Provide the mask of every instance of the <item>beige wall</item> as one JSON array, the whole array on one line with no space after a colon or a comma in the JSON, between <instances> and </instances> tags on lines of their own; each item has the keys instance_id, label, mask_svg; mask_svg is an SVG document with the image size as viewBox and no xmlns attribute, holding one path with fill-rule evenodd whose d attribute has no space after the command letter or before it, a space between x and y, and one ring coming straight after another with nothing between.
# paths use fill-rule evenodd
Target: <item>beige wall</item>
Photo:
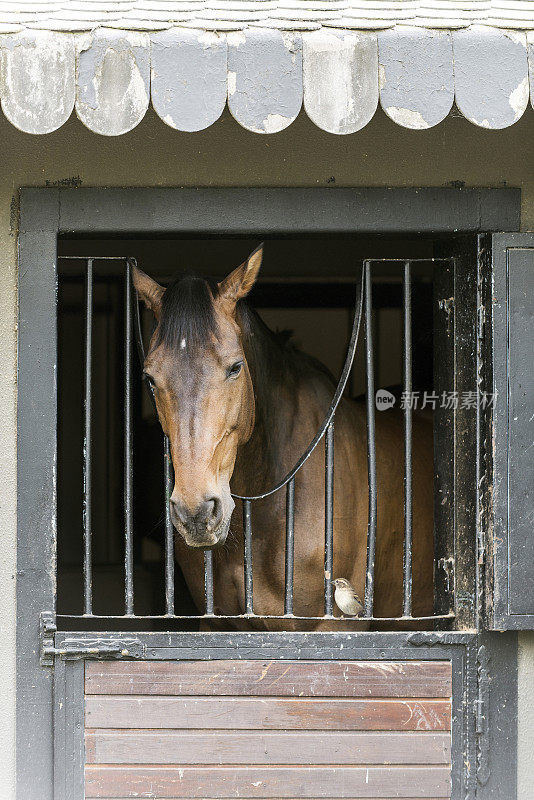
<instances>
[{"instance_id":1,"label":"beige wall","mask_svg":"<svg viewBox=\"0 0 534 800\"><path fill-rule=\"evenodd\" d=\"M303 115L286 131L269 137L246 132L226 113L218 123L203 133L180 134L168 128L151 113L127 136L109 139L92 134L74 119L55 134L33 137L20 133L0 118L0 512L0 619L5 627L0 642L0 800L14 798L14 663L16 507L15 502L16 464L15 416L16 366L16 197L19 186L42 186L74 181L86 185L115 186L199 185L388 186L439 186L462 180L468 186L514 186L522 188L522 228L534 228L534 112L529 108L520 122L506 131L487 131L475 127L462 118L451 118L430 131L408 131L397 126L380 112L363 131L348 137L335 137L319 130ZM521 636L520 675L520 800L531 798L534 779L534 635Z\"/></svg>"}]
</instances>

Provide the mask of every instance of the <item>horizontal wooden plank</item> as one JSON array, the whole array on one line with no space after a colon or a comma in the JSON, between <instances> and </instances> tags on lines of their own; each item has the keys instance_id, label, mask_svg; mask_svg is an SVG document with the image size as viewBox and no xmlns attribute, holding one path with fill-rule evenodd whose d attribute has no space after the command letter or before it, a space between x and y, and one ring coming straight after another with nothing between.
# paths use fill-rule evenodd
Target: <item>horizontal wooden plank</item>
<instances>
[{"instance_id":1,"label":"horizontal wooden plank","mask_svg":"<svg viewBox=\"0 0 534 800\"><path fill-rule=\"evenodd\" d=\"M446 767L346 767L328 768L244 767L212 768L144 766L137 767L86 766L86 798L137 796L172 798L241 798L308 798L312 797L335 798L385 798L389 797L442 798L450 797L450 769Z\"/></svg>"},{"instance_id":2,"label":"horizontal wooden plank","mask_svg":"<svg viewBox=\"0 0 534 800\"><path fill-rule=\"evenodd\" d=\"M151 661L129 662L89 662L86 667L85 689L87 694L224 695L328 696L349 697L383 696L390 697L449 697L451 693L451 662L433 661L288 662L280 661L195 661L191 662Z\"/></svg>"},{"instance_id":3,"label":"horizontal wooden plank","mask_svg":"<svg viewBox=\"0 0 534 800\"><path fill-rule=\"evenodd\" d=\"M160 696L145 697L133 696L94 695L85 697L86 728L127 728L262 729L377 730L449 730L451 718L450 702L446 700L350 699L322 699L187 697L183 698Z\"/></svg>"},{"instance_id":4,"label":"horizontal wooden plank","mask_svg":"<svg viewBox=\"0 0 534 800\"><path fill-rule=\"evenodd\" d=\"M109 730L87 730L85 739L86 763L119 764L135 764L152 763L181 765L194 764L352 764L446 764L450 762L450 733L421 733L317 732L301 731L294 733L271 731L211 731L207 732L174 730Z\"/></svg>"},{"instance_id":5,"label":"horizontal wooden plank","mask_svg":"<svg viewBox=\"0 0 534 800\"><path fill-rule=\"evenodd\" d=\"M152 795L149 800L182 800L179 798L175 797L163 799L161 795ZM99 798L99 800L132 800L131 795L128 799L127 797L113 798L109 797ZM381 800L398 800L398 796L395 798L391 797L387 798L381 798ZM410 798L402 798L402 800L420 800L417 798L412 797ZM425 798L425 800L443 800L443 798ZM351 798L351 800L367 800L364 798L360 797L358 798ZM221 800L218 798L205 798L202 800ZM298 798L286 798L283 800L301 800ZM308 798L305 800L323 800L319 798ZM252 800L252 798L239 798L239 800ZM341 800L341 798L332 798L329 800Z\"/></svg>"}]
</instances>

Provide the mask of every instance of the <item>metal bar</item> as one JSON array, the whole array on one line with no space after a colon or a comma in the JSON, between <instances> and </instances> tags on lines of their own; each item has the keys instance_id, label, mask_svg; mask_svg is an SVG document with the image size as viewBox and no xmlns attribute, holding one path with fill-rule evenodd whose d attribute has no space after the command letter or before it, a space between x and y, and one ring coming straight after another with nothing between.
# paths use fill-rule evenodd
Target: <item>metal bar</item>
<instances>
[{"instance_id":1,"label":"metal bar","mask_svg":"<svg viewBox=\"0 0 534 800\"><path fill-rule=\"evenodd\" d=\"M166 614L170 616L174 615L174 594L175 590L174 579L174 540L173 527L170 514L170 499L173 489L173 472L170 449L169 439L166 435L164 438L164 509L165 531L165 602Z\"/></svg>"},{"instance_id":2,"label":"metal bar","mask_svg":"<svg viewBox=\"0 0 534 800\"><path fill-rule=\"evenodd\" d=\"M132 387L131 363L132 327L132 299L131 266L128 261L126 267L125 292L125 332L124 355L125 360L124 375L124 512L125 549L124 553L125 567L125 615L133 615L134 611L133 564L133 523L132 516L133 494L132 432L132 399L131 395Z\"/></svg>"},{"instance_id":3,"label":"metal bar","mask_svg":"<svg viewBox=\"0 0 534 800\"><path fill-rule=\"evenodd\" d=\"M332 420L327 428L325 436L325 546L324 569L324 604L325 616L333 616L333 611L332 580L333 580L333 531L334 509L334 421Z\"/></svg>"},{"instance_id":4,"label":"metal bar","mask_svg":"<svg viewBox=\"0 0 534 800\"><path fill-rule=\"evenodd\" d=\"M408 260L404 266L404 382L403 388L405 401L404 406L404 438L405 460L404 493L404 547L403 570L403 616L407 617L411 616L412 610L412 408L411 404L412 384L412 345L411 324L412 320L411 297L411 266Z\"/></svg>"},{"instance_id":5,"label":"metal bar","mask_svg":"<svg viewBox=\"0 0 534 800\"><path fill-rule=\"evenodd\" d=\"M253 585L252 562L252 525L251 500L243 500L243 520L244 542L244 574L245 596L245 614L253 614Z\"/></svg>"},{"instance_id":6,"label":"metal bar","mask_svg":"<svg viewBox=\"0 0 534 800\"><path fill-rule=\"evenodd\" d=\"M346 622L354 621L358 623L369 620L382 622L402 620L402 617L368 617L363 615L355 617L333 617L332 620L336 622ZM440 615L422 616L412 617L412 621L439 620L454 619L456 615L452 612ZM90 620L125 620L124 615L98 615L94 614L90 616ZM169 619L164 615L135 615L131 620L164 620ZM174 619L191 620L198 620L208 616L213 616L213 614L180 615L174 615ZM88 622L88 618L81 615L57 614L56 619L71 619ZM217 615L217 618L222 620L245 619L251 616L248 614L238 614L236 615ZM305 621L324 620L324 616L309 616L295 615L292 619ZM258 619L270 619L283 620L287 618L283 615L260 615Z\"/></svg>"},{"instance_id":7,"label":"metal bar","mask_svg":"<svg viewBox=\"0 0 534 800\"><path fill-rule=\"evenodd\" d=\"M212 550L205 550L204 555L204 573L205 595L205 616L213 616L214 612L214 596L213 573L213 554Z\"/></svg>"},{"instance_id":8,"label":"metal bar","mask_svg":"<svg viewBox=\"0 0 534 800\"><path fill-rule=\"evenodd\" d=\"M83 464L83 563L84 597L83 604L84 614L92 614L92 515L91 492L92 448L92 338L93 312L93 259L87 259L86 286L86 329L85 352L85 386L84 409L84 441Z\"/></svg>"},{"instance_id":9,"label":"metal bar","mask_svg":"<svg viewBox=\"0 0 534 800\"><path fill-rule=\"evenodd\" d=\"M365 317L366 351L367 393L367 427L368 449L368 476L369 492L368 515L367 550L367 559L365 589L364 614L369 617L373 616L374 585L377 515L375 415L374 361L373 354L372 321L372 289L370 261L365 261Z\"/></svg>"},{"instance_id":10,"label":"metal bar","mask_svg":"<svg viewBox=\"0 0 534 800\"><path fill-rule=\"evenodd\" d=\"M411 258L409 263L427 263L450 262L454 260L454 257L428 257ZM91 257L93 261L114 261L118 260L122 261L135 260L130 256L99 256L93 255ZM396 257L389 258L376 258L366 259L370 262L388 263L399 262L405 263L406 258ZM88 256L82 255L58 255L57 260L87 260ZM353 280L349 277L333 277L329 283L333 283L342 284L347 283L352 284ZM271 277L273 276L262 279L262 283L277 283L283 280L279 277ZM288 277L283 279L285 283L298 283L301 278L294 278ZM309 278L306 282L322 282L321 278L315 279ZM63 281L66 276L62 276ZM169 281L171 276L168 276Z\"/></svg>"},{"instance_id":11,"label":"metal bar","mask_svg":"<svg viewBox=\"0 0 534 800\"><path fill-rule=\"evenodd\" d=\"M294 570L294 528L295 506L295 481L293 477L287 485L286 494L286 537L285 560L285 591L284 614L289 616L293 615L293 592Z\"/></svg>"}]
</instances>

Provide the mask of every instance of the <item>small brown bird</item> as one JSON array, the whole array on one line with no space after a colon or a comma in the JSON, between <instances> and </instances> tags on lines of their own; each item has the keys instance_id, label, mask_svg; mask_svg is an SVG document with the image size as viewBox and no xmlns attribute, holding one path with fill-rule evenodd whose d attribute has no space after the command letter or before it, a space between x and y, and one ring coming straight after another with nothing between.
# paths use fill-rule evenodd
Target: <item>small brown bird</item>
<instances>
[{"instance_id":1,"label":"small brown bird","mask_svg":"<svg viewBox=\"0 0 534 800\"><path fill-rule=\"evenodd\" d=\"M335 588L334 599L336 604L343 614L347 616L360 616L364 609L363 604L355 590L349 581L343 578L338 578L332 581Z\"/></svg>"}]
</instances>

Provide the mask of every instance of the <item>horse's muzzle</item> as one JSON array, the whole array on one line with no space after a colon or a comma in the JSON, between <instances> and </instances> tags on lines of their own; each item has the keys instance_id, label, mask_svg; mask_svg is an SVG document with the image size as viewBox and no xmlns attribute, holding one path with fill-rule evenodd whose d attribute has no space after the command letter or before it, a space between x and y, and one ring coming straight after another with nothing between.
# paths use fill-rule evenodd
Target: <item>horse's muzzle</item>
<instances>
[{"instance_id":1,"label":"horse's muzzle","mask_svg":"<svg viewBox=\"0 0 534 800\"><path fill-rule=\"evenodd\" d=\"M176 530L183 538L186 544L193 548L210 548L224 543L229 529L230 515L225 515L223 501L218 497L210 497L202 502L192 514L183 504L171 498L170 503L170 509L171 519Z\"/></svg>"}]
</instances>

